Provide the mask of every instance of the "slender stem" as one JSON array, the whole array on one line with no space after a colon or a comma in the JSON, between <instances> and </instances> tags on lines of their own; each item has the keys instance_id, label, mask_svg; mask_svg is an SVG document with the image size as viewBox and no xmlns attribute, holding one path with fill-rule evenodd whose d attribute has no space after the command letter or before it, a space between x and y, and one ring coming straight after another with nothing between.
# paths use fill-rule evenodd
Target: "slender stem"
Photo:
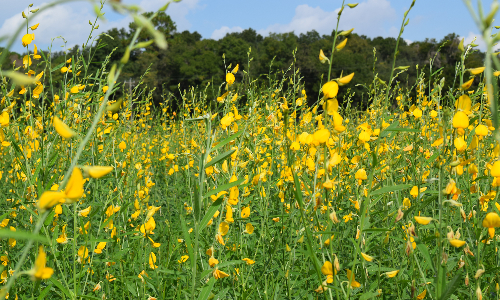
<instances>
[{"instance_id":1,"label":"slender stem","mask_svg":"<svg viewBox=\"0 0 500 300\"><path fill-rule=\"evenodd\" d=\"M330 59L329 70L328 75L327 82L330 81L331 76L331 72L333 61L333 57L335 50L335 46L338 34L338 28L341 15L342 11L343 11L344 7L345 0L343 0L341 8L338 14L337 21L334 38L332 46L331 56Z\"/></svg>"}]
</instances>

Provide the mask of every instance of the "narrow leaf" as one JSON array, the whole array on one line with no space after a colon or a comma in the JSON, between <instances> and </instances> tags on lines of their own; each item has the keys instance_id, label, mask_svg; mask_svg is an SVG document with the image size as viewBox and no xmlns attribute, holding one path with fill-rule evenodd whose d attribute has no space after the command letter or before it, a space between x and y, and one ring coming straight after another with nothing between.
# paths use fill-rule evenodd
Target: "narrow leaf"
<instances>
[{"instance_id":1,"label":"narrow leaf","mask_svg":"<svg viewBox=\"0 0 500 300\"><path fill-rule=\"evenodd\" d=\"M209 151L211 152L215 151L229 143L231 141L239 137L243 132L244 131L239 131L234 134L226 138L220 142Z\"/></svg>"},{"instance_id":2,"label":"narrow leaf","mask_svg":"<svg viewBox=\"0 0 500 300\"><path fill-rule=\"evenodd\" d=\"M236 151L237 150L233 149L228 151L227 151L219 155L214 158L203 167L206 168L207 168L223 160L228 157Z\"/></svg>"},{"instance_id":3,"label":"narrow leaf","mask_svg":"<svg viewBox=\"0 0 500 300\"><path fill-rule=\"evenodd\" d=\"M403 184L401 185L391 186L387 186L376 190L371 193L371 196L374 196L384 194L391 192L397 191L409 188L413 186L409 184Z\"/></svg>"}]
</instances>

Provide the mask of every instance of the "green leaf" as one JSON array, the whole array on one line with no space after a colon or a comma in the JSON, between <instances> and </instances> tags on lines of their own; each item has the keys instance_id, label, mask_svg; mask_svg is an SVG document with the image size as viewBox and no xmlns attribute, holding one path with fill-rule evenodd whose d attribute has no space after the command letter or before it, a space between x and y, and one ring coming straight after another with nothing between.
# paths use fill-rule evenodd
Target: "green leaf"
<instances>
[{"instance_id":1,"label":"green leaf","mask_svg":"<svg viewBox=\"0 0 500 300\"><path fill-rule=\"evenodd\" d=\"M220 207L221 203L222 203L223 199L218 199L211 205L205 214L205 215L200 223L199 231L200 235L201 233L207 225L212 218L215 213Z\"/></svg>"},{"instance_id":2,"label":"green leaf","mask_svg":"<svg viewBox=\"0 0 500 300\"><path fill-rule=\"evenodd\" d=\"M3 238L13 238L17 240L32 240L43 243L48 243L48 241L45 237L38 235L36 235L30 232L24 231L17 229L16 231L12 231L7 229L0 229L0 239Z\"/></svg>"},{"instance_id":3,"label":"green leaf","mask_svg":"<svg viewBox=\"0 0 500 300\"><path fill-rule=\"evenodd\" d=\"M50 291L51 287L52 289L53 284L49 284L49 285L45 287L39 295L38 300L42 300L45 299L45 298Z\"/></svg>"},{"instance_id":4,"label":"green leaf","mask_svg":"<svg viewBox=\"0 0 500 300\"><path fill-rule=\"evenodd\" d=\"M393 231L389 228L367 228L369 229L364 229L363 232L382 232Z\"/></svg>"},{"instance_id":5,"label":"green leaf","mask_svg":"<svg viewBox=\"0 0 500 300\"><path fill-rule=\"evenodd\" d=\"M49 279L49 280L65 294L68 298L72 299L72 293L62 285L62 283L53 276Z\"/></svg>"},{"instance_id":6,"label":"green leaf","mask_svg":"<svg viewBox=\"0 0 500 300\"><path fill-rule=\"evenodd\" d=\"M188 231L184 217L181 215L180 214L181 225L184 237L185 242L188 252L189 258L192 266L194 263L195 259L193 256L193 247L191 241L190 235Z\"/></svg>"},{"instance_id":7,"label":"green leaf","mask_svg":"<svg viewBox=\"0 0 500 300\"><path fill-rule=\"evenodd\" d=\"M225 267L229 266L234 265L245 263L245 261L241 260L234 260L232 261L228 261L217 265L217 266L219 269Z\"/></svg>"},{"instance_id":8,"label":"green leaf","mask_svg":"<svg viewBox=\"0 0 500 300\"><path fill-rule=\"evenodd\" d=\"M205 169L219 162L228 157L236 151L237 150L233 149L228 151L227 151L221 154L220 154L214 158L204 166Z\"/></svg>"},{"instance_id":9,"label":"green leaf","mask_svg":"<svg viewBox=\"0 0 500 300\"><path fill-rule=\"evenodd\" d=\"M426 160L424 166L428 165L430 163L435 162L436 159L439 155L440 154L439 151L436 151L430 158Z\"/></svg>"},{"instance_id":10,"label":"green leaf","mask_svg":"<svg viewBox=\"0 0 500 300\"><path fill-rule=\"evenodd\" d=\"M55 67L50 71L53 72L60 69L64 66L65 62L64 62L60 64Z\"/></svg>"},{"instance_id":11,"label":"green leaf","mask_svg":"<svg viewBox=\"0 0 500 300\"><path fill-rule=\"evenodd\" d=\"M78 295L78 298L91 299L96 300L100 300L103 298L94 297L96 296L84 295Z\"/></svg>"},{"instance_id":12,"label":"green leaf","mask_svg":"<svg viewBox=\"0 0 500 300\"><path fill-rule=\"evenodd\" d=\"M203 197L204 198L210 197L211 195L215 195L222 191L227 190L233 187L241 184L245 179L246 178L241 178L235 181L217 187L216 189L208 191Z\"/></svg>"},{"instance_id":13,"label":"green leaf","mask_svg":"<svg viewBox=\"0 0 500 300\"><path fill-rule=\"evenodd\" d=\"M386 137L390 134L394 132L419 132L419 130L418 129L414 129L397 127L399 123L398 120L390 125L380 133L380 137Z\"/></svg>"},{"instance_id":14,"label":"green leaf","mask_svg":"<svg viewBox=\"0 0 500 300\"><path fill-rule=\"evenodd\" d=\"M205 287L203 287L202 291L201 291L199 296L198 299L202 300L206 300L208 299L210 295L216 280L213 276L208 282Z\"/></svg>"},{"instance_id":15,"label":"green leaf","mask_svg":"<svg viewBox=\"0 0 500 300\"><path fill-rule=\"evenodd\" d=\"M412 185L410 184L402 184L404 185L388 186L375 190L369 195L374 196L384 194L391 192L397 191L405 189L412 187Z\"/></svg>"},{"instance_id":16,"label":"green leaf","mask_svg":"<svg viewBox=\"0 0 500 300\"><path fill-rule=\"evenodd\" d=\"M379 292L375 291L376 292L367 292L362 295L359 299L360 300L365 300L376 297L380 295Z\"/></svg>"},{"instance_id":17,"label":"green leaf","mask_svg":"<svg viewBox=\"0 0 500 300\"><path fill-rule=\"evenodd\" d=\"M397 128L398 124L399 126L399 121L396 121L391 124L385 129L381 132L379 136L381 137L385 137L389 135L390 134L392 129Z\"/></svg>"},{"instance_id":18,"label":"green leaf","mask_svg":"<svg viewBox=\"0 0 500 300\"><path fill-rule=\"evenodd\" d=\"M417 243L417 247L420 251L422 255L423 255L425 259L431 267L433 271L435 271L434 267L433 262L429 253L426 245L421 242L420 240L415 238L415 242Z\"/></svg>"},{"instance_id":19,"label":"green leaf","mask_svg":"<svg viewBox=\"0 0 500 300\"><path fill-rule=\"evenodd\" d=\"M114 242L114 240L108 239L93 239L85 243L88 244L103 242L110 243Z\"/></svg>"},{"instance_id":20,"label":"green leaf","mask_svg":"<svg viewBox=\"0 0 500 300\"><path fill-rule=\"evenodd\" d=\"M200 116L196 118L193 118L185 119L185 121L200 121L206 119L206 116Z\"/></svg>"},{"instance_id":21,"label":"green leaf","mask_svg":"<svg viewBox=\"0 0 500 300\"><path fill-rule=\"evenodd\" d=\"M370 154L372 154L372 168L376 168L377 164L378 166L378 162L377 155L375 153L375 151L374 151Z\"/></svg>"},{"instance_id":22,"label":"green leaf","mask_svg":"<svg viewBox=\"0 0 500 300\"><path fill-rule=\"evenodd\" d=\"M239 131L234 134L226 138L220 142L209 151L212 152L217 150L224 146L231 141L239 137L243 132L244 131Z\"/></svg>"}]
</instances>

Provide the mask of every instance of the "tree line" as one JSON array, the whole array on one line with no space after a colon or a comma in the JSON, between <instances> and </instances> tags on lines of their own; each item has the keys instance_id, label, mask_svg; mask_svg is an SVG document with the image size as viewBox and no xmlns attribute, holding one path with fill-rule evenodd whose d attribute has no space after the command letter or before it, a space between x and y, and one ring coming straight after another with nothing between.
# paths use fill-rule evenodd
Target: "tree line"
<instances>
[{"instance_id":1,"label":"tree line","mask_svg":"<svg viewBox=\"0 0 500 300\"><path fill-rule=\"evenodd\" d=\"M146 48L134 50L120 77L123 83L137 83L142 76L144 83L150 89L154 88L153 96L154 102L159 102L166 97L179 98L181 92L192 86L203 88L210 82L209 95L215 99L219 93L218 87L224 81L228 66L240 65L236 77L236 83L241 82L244 72L252 74L259 84L266 85L269 81L268 74L279 74L288 70L289 66L295 61L294 68L300 70L309 103L315 102L318 98L321 85L325 82L328 71L328 64L321 64L318 58L321 48L329 58L331 53L334 31L329 35L321 35L314 30L297 35L293 32L285 33L272 33L264 37L251 28L238 32L229 33L219 40L205 39L197 32L184 31L178 32L175 24L167 14L159 13L152 21L156 28L166 36L168 43L167 50L160 49L153 44ZM344 96L349 92L355 103L365 106L366 95L376 73L381 80L387 81L390 75L396 39L391 37L378 37L372 38L354 33L348 36L347 46L335 54L333 60L332 79L355 72L355 76L347 88L341 90L338 97L341 105ZM429 39L407 43L403 38L399 42L399 52L397 56L396 66L411 66L408 70L397 78L404 85L413 85L421 72L429 73L429 60L434 58L433 69L438 71L439 78L446 77L445 89L453 84L456 63L460 60L459 39L453 32L441 40ZM89 50L93 59L86 74L95 74L111 52L110 63L119 62L137 26L132 22L128 28L114 28L101 35L96 44L83 50L86 58ZM466 67L478 67L483 65L484 53L476 49L467 58ZM52 66L58 65L82 49L75 45L69 53L57 52L52 55ZM9 61L4 62L2 69L10 69L16 56L22 59L18 53L11 53ZM54 71L53 82L57 85L62 86L62 74ZM138 41L148 41L153 38L148 32L142 31ZM149 17L154 13L148 12L144 16Z\"/></svg>"}]
</instances>

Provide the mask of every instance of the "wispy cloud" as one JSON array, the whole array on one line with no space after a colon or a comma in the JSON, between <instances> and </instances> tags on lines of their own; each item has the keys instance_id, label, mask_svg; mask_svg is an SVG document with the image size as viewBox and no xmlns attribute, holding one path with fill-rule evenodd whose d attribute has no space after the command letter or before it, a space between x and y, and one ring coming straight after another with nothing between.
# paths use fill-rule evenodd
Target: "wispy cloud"
<instances>
[{"instance_id":1,"label":"wispy cloud","mask_svg":"<svg viewBox=\"0 0 500 300\"><path fill-rule=\"evenodd\" d=\"M368 0L360 3L355 9L345 8L340 21L339 29L346 29L355 28L355 33L371 36L393 36L399 33L392 29L386 30L385 25L394 21L397 17L396 12L388 0ZM286 24L274 24L258 31L261 35L267 35L272 32L279 33L294 31L296 34L305 33L308 31L315 30L321 34L329 34L335 29L337 17L339 10L331 11L326 11L319 7L312 7L306 4L296 6L295 14L290 22Z\"/></svg>"},{"instance_id":2,"label":"wispy cloud","mask_svg":"<svg viewBox=\"0 0 500 300\"><path fill-rule=\"evenodd\" d=\"M92 6L86 3L75 5L74 3L55 6L39 13L32 15L32 22L30 19L30 26L40 22L39 28L32 33L35 33L35 43L41 49L47 49L54 38L53 51L59 51L64 44L63 39L54 39L61 36L66 41L69 48L75 45L82 45L90 34L91 28L89 24L89 20L95 20L95 14ZM177 25L178 30L189 30L191 26L187 18L190 11L198 7L198 0L185 0L178 3L172 3L166 11ZM2 25L0 23L0 36L6 36L10 37L15 31L26 20L21 17L21 10L6 18ZM114 20L98 21L99 29L93 31L93 37L112 28L127 28L132 19L126 16L117 16ZM166 3L164 0L142 0L139 4L143 11L154 11ZM19 36L12 50L19 52L24 52L21 43L21 36ZM106 16L111 13L110 7L105 6ZM48 3L42 3L37 7L44 7ZM0 46L5 46L7 42L3 41Z\"/></svg>"},{"instance_id":3,"label":"wispy cloud","mask_svg":"<svg viewBox=\"0 0 500 300\"><path fill-rule=\"evenodd\" d=\"M243 30L244 29L238 26L232 27L223 26L224 27L214 30L210 38L216 40L223 38L227 33L236 32L242 32Z\"/></svg>"}]
</instances>

